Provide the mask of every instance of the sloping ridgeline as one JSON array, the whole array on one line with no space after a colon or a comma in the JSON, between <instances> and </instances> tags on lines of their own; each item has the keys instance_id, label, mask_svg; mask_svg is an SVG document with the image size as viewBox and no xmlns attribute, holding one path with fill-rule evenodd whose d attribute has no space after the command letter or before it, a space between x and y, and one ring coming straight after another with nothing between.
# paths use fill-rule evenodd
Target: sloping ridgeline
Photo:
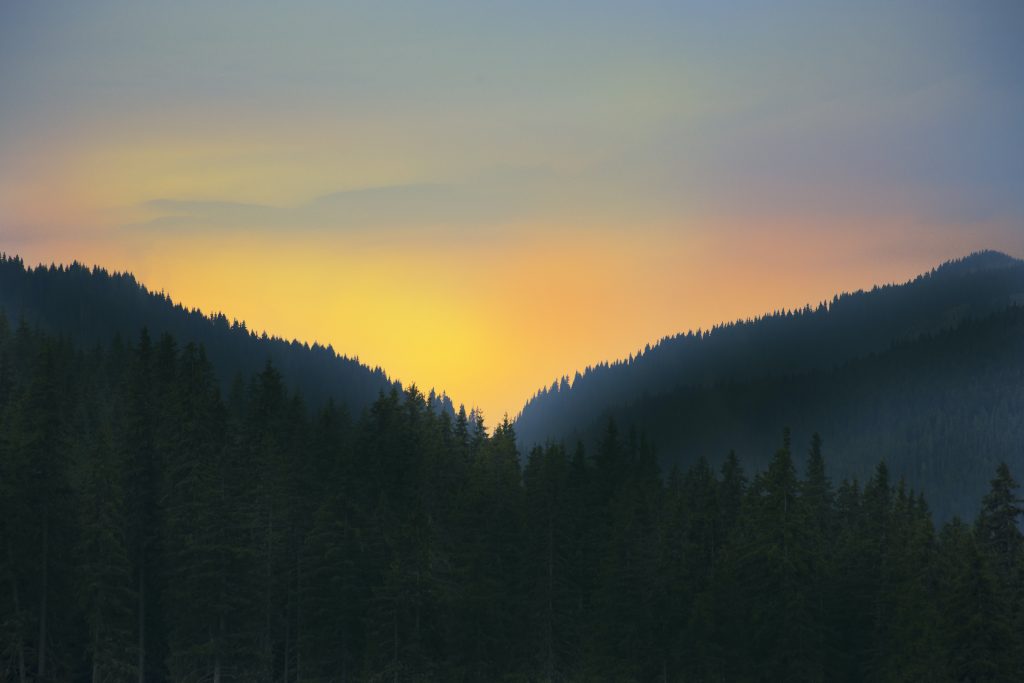
<instances>
[{"instance_id":1,"label":"sloping ridgeline","mask_svg":"<svg viewBox=\"0 0 1024 683\"><path fill-rule=\"evenodd\" d=\"M367 367L354 358L339 355L331 346L311 345L256 333L246 328L244 322L231 321L223 314L205 315L197 309L189 310L175 303L166 295L149 291L130 274L116 273L75 263L69 266L26 267L21 258L0 256L0 308L14 327L23 321L30 327L65 336L81 348L108 344L117 336L124 343L134 343L144 327L155 341L167 332L180 343L194 342L203 346L211 362L217 367L225 390L238 374L247 377L271 361L292 388L299 390L310 405L319 406L331 398L345 405L356 414L397 383L391 381L382 369Z\"/></svg>"},{"instance_id":2,"label":"sloping ridgeline","mask_svg":"<svg viewBox=\"0 0 1024 683\"><path fill-rule=\"evenodd\" d=\"M935 529L927 502L879 464L862 483L832 484L821 442L797 443L781 429L761 471L746 470L737 457L714 469L703 459L663 477L646 442L607 425L593 449L551 445L530 451L524 467L508 420L492 428L440 410L415 389L392 390L355 418L331 405L309 412L271 366L221 396L214 369L199 346L170 338L78 351L65 341L22 326L12 329L0 320L0 681L281 683L318 682L637 681L1019 681L1024 670L1024 546L1013 472L999 465L972 526L958 520Z\"/></svg>"},{"instance_id":3,"label":"sloping ridgeline","mask_svg":"<svg viewBox=\"0 0 1024 683\"><path fill-rule=\"evenodd\" d=\"M718 462L733 448L749 461L773 442L779 423L793 426L795 438L806 439L812 429L819 430L829 446L837 476L865 476L879 459L885 458L895 473L928 493L938 519L955 514L971 516L976 499L984 492L993 463L1004 460L1017 467L1024 463L1024 333L1020 305L1024 300L1024 262L996 252L983 252L946 264L907 283L838 296L827 305L771 315L665 339L629 361L589 368L570 384L566 377L528 402L515 424L523 447L551 439L592 442L610 416L643 432L652 440L664 465L692 463L701 456Z\"/></svg>"}]
</instances>

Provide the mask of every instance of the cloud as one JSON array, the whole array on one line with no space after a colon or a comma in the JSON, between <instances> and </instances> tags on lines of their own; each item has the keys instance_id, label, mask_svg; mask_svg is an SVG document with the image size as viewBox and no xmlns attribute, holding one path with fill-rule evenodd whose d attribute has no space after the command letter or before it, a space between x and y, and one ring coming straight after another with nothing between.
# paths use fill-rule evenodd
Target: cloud
<instances>
[{"instance_id":1,"label":"cloud","mask_svg":"<svg viewBox=\"0 0 1024 683\"><path fill-rule=\"evenodd\" d=\"M160 198L147 201L138 207L152 216L144 222L123 226L127 229L192 230L319 230L343 232L358 232L388 230L447 229L458 232L498 226L541 208L548 201L549 171L539 168L522 169L494 169L469 181L458 183L417 183L344 190L323 195L295 205L281 206L214 200Z\"/></svg>"}]
</instances>

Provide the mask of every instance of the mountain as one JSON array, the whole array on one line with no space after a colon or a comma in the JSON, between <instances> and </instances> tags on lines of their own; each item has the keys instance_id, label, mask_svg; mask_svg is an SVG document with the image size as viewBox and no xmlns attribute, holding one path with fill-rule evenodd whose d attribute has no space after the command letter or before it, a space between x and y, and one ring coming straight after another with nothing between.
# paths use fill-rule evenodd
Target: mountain
<instances>
[{"instance_id":1,"label":"mountain","mask_svg":"<svg viewBox=\"0 0 1024 683\"><path fill-rule=\"evenodd\" d=\"M270 361L281 371L291 389L300 391L306 401L317 407L332 398L357 413L397 383L390 380L381 368L369 368L355 359L338 354L331 346L311 345L249 331L244 322L230 321L222 314L209 315L177 305L166 294L149 291L130 274L111 272L74 263L69 266L27 267L20 258L0 255L0 308L13 326L23 321L31 327L66 337L82 348L109 343L117 336L125 343L134 343L144 327L155 340L167 332L181 344L192 342L202 344L226 388L238 375L248 377ZM442 397L443 404L450 410L450 401Z\"/></svg>"},{"instance_id":2,"label":"mountain","mask_svg":"<svg viewBox=\"0 0 1024 683\"><path fill-rule=\"evenodd\" d=\"M896 475L927 489L939 515L969 514L979 491L983 491L993 462L1024 463L1022 350L1024 346L1019 305L1024 302L1024 262L997 252L982 252L945 264L906 283L837 296L830 302L667 338L629 360L590 368L570 383L565 377L529 401L515 423L521 447L550 440L592 440L610 417L645 434L653 441L663 465L688 464L703 456L716 462L734 448L745 458L769 452L782 426L791 426L799 440L818 430L832 453L836 475L864 477L878 460L885 457Z\"/></svg>"},{"instance_id":3,"label":"mountain","mask_svg":"<svg viewBox=\"0 0 1024 683\"><path fill-rule=\"evenodd\" d=\"M1019 680L1024 666L1023 551L1017 481L1024 454L1024 307L984 278L1016 269L985 257L944 267L933 275L952 295L956 323L820 369L790 358L784 372L680 386L612 408L577 430L592 443L537 446L523 459L508 418L487 431L481 416L451 415L416 389L391 386L356 415L329 402L314 412L259 355L273 355L308 371L319 357L303 345L256 337L243 326L185 311L124 276L74 267L25 270L17 259L3 263L5 305L24 314L16 328L0 317L0 681L345 681ZM175 324L216 351L224 364L258 366L226 395L217 389L223 371L195 341L159 332ZM353 361L330 356L322 368L361 377L376 375ZM161 335L158 341L110 337L144 323ZM652 438L663 454L694 460L687 468L660 470ZM312 375L292 374L314 390L355 393L352 386L318 385ZM743 451L715 467L698 453L722 454L731 444ZM975 525L952 520L936 528L932 515L976 515ZM852 473L860 480L833 485L832 478Z\"/></svg>"},{"instance_id":4,"label":"mountain","mask_svg":"<svg viewBox=\"0 0 1024 683\"><path fill-rule=\"evenodd\" d=\"M834 458L816 440L804 456L781 429L755 471L735 457L713 470L706 459L663 477L647 442L607 427L594 449L549 444L531 451L524 465L507 419L488 431L461 413L453 419L415 389L391 390L355 417L329 404L314 414L290 396L277 370L267 366L226 398L217 390L217 369L194 343L102 344L84 351L60 337L22 325L13 330L0 321L0 681L213 681L254 683L432 681L1013 681L1024 668L1024 634L1020 613L1024 548L1014 472L1000 463L988 492L976 501L977 525L954 521L935 528L927 499L894 481L882 462L859 484L830 484ZM879 369L892 375L884 411L903 400L931 366L964 356L973 363L922 392L965 407L980 403L970 376L991 387L1012 354L993 340L1024 333L1024 316L1020 308L922 343L899 346ZM876 397L875 379L854 363L843 375L801 381L802 411L815 424L844 405L814 405L817 394ZM988 451L963 450L948 462L955 473ZM786 413L763 401L750 407L768 424ZM753 401L757 387L743 387L732 400ZM956 434L939 426L922 425L941 440ZM1000 379L1008 387L1021 385L1019 370Z\"/></svg>"}]
</instances>

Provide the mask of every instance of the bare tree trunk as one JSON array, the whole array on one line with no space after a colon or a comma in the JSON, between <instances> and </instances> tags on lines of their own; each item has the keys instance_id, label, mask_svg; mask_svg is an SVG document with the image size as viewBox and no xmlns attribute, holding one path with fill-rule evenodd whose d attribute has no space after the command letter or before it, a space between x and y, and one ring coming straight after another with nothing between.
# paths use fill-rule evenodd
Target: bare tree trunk
<instances>
[{"instance_id":1,"label":"bare tree trunk","mask_svg":"<svg viewBox=\"0 0 1024 683\"><path fill-rule=\"evenodd\" d=\"M48 511L44 506L43 516L42 558L41 577L41 591L39 625L39 635L38 654L37 677L45 680L46 670L46 650L47 628L48 573L49 528Z\"/></svg>"}]
</instances>

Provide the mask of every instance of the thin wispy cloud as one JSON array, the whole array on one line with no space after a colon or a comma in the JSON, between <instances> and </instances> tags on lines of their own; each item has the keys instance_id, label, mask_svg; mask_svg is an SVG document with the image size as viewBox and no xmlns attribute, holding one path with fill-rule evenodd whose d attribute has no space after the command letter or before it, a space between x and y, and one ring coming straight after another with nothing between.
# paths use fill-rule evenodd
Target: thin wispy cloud
<instances>
[{"instance_id":1,"label":"thin wispy cloud","mask_svg":"<svg viewBox=\"0 0 1024 683\"><path fill-rule=\"evenodd\" d=\"M976 249L996 248L1024 256L1024 4L1009 0L978 3L871 0L839 6L806 0L675 3L485 3L203 2L192 0L158 5L108 1L57 2L0 4L0 241L33 261L85 259L130 271L194 305L225 310L282 335L326 339L405 378L445 388L499 415L565 368L627 354L653 337L904 276ZM399 330L391 324L400 315L416 321ZM444 337L441 319L459 334Z\"/></svg>"},{"instance_id":2,"label":"thin wispy cloud","mask_svg":"<svg viewBox=\"0 0 1024 683\"><path fill-rule=\"evenodd\" d=\"M496 169L466 183L424 183L349 189L325 194L297 204L280 206L226 201L162 198L149 200L136 207L154 216L143 221L122 226L128 229L146 229L299 230L353 232L431 228L443 233L486 230L541 211L550 198L548 190L553 174L545 169Z\"/></svg>"}]
</instances>

